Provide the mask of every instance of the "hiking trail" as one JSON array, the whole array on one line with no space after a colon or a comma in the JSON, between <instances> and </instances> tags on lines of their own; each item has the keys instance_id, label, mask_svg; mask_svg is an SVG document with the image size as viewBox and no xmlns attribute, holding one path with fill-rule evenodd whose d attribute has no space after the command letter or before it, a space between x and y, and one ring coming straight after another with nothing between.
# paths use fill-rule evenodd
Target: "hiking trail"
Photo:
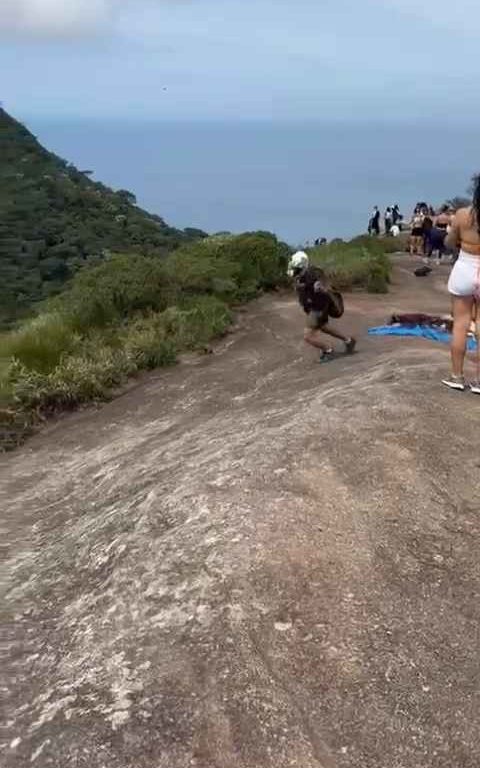
<instances>
[{"instance_id":1,"label":"hiking trail","mask_svg":"<svg viewBox=\"0 0 480 768\"><path fill-rule=\"evenodd\" d=\"M302 341L303 315L292 294L276 294L259 299L240 314L237 329L216 346L212 355L189 358L176 368L145 375L113 402L60 418L1 461L4 628L3 707L7 721L2 740L4 768L188 768L477 768L480 763L479 646L480 598L480 458L478 454L480 399L444 390L438 382L448 368L448 347L423 340L367 337L367 327L383 323L393 311L448 312L447 267L422 280L414 278L408 258L397 259L389 296L347 295L342 328L357 335L359 353L321 367Z\"/></svg>"}]
</instances>

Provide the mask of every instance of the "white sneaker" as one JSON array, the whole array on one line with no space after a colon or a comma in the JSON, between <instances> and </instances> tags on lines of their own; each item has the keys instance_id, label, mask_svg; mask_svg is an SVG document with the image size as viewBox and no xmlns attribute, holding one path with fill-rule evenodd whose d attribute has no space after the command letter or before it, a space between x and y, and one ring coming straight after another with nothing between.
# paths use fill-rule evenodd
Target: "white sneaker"
<instances>
[{"instance_id":1,"label":"white sneaker","mask_svg":"<svg viewBox=\"0 0 480 768\"><path fill-rule=\"evenodd\" d=\"M472 393L480 395L480 381L475 381L470 383L470 389Z\"/></svg>"},{"instance_id":2,"label":"white sneaker","mask_svg":"<svg viewBox=\"0 0 480 768\"><path fill-rule=\"evenodd\" d=\"M459 391L465 391L465 381L463 376L456 376L452 374L448 379L442 380L442 384L446 386L451 389Z\"/></svg>"}]
</instances>

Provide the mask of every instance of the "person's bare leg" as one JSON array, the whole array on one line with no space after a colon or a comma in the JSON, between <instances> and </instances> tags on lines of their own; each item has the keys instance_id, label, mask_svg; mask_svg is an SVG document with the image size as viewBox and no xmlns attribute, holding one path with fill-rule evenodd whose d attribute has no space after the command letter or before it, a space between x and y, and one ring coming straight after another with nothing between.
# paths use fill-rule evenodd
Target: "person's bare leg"
<instances>
[{"instance_id":1,"label":"person's bare leg","mask_svg":"<svg viewBox=\"0 0 480 768\"><path fill-rule=\"evenodd\" d=\"M321 342L319 336L319 331L309 328L304 330L304 341L311 346L315 348L320 350L325 353L330 351L331 347Z\"/></svg>"},{"instance_id":2,"label":"person's bare leg","mask_svg":"<svg viewBox=\"0 0 480 768\"><path fill-rule=\"evenodd\" d=\"M321 327L321 331L326 334L342 341L346 344L350 339L328 324L326 324Z\"/></svg>"},{"instance_id":3,"label":"person's bare leg","mask_svg":"<svg viewBox=\"0 0 480 768\"><path fill-rule=\"evenodd\" d=\"M480 385L480 316L478 304L478 298L474 302L472 309L472 318L475 324L476 355L476 377L475 381L477 385Z\"/></svg>"},{"instance_id":4,"label":"person's bare leg","mask_svg":"<svg viewBox=\"0 0 480 768\"><path fill-rule=\"evenodd\" d=\"M465 355L466 351L467 335L471 325L473 298L456 296L453 300L453 315L454 319L453 336L451 348L452 366L452 372L455 377L463 377Z\"/></svg>"},{"instance_id":5,"label":"person's bare leg","mask_svg":"<svg viewBox=\"0 0 480 768\"><path fill-rule=\"evenodd\" d=\"M350 355L354 353L356 348L357 343L355 337L347 337L334 328L327 324L322 326L320 330L325 333L335 338L339 339L344 342L345 348L345 352Z\"/></svg>"}]
</instances>

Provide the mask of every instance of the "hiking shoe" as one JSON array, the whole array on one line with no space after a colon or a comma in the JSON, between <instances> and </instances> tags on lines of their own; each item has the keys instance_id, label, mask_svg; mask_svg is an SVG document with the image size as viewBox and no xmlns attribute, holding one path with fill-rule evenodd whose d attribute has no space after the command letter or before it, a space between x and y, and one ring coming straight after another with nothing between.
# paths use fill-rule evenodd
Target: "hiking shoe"
<instances>
[{"instance_id":1,"label":"hiking shoe","mask_svg":"<svg viewBox=\"0 0 480 768\"><path fill-rule=\"evenodd\" d=\"M323 350L320 352L319 361L321 363L326 363L331 361L334 357L334 350L331 348L327 350Z\"/></svg>"},{"instance_id":2,"label":"hiking shoe","mask_svg":"<svg viewBox=\"0 0 480 768\"><path fill-rule=\"evenodd\" d=\"M345 349L347 354L353 354L355 350L356 346L357 343L355 338L351 337L346 343L345 341Z\"/></svg>"},{"instance_id":3,"label":"hiking shoe","mask_svg":"<svg viewBox=\"0 0 480 768\"><path fill-rule=\"evenodd\" d=\"M442 380L442 384L446 386L451 389L459 391L465 391L465 381L463 376L456 376L452 374L448 379Z\"/></svg>"},{"instance_id":4,"label":"hiking shoe","mask_svg":"<svg viewBox=\"0 0 480 768\"><path fill-rule=\"evenodd\" d=\"M480 381L475 381L470 383L470 389L472 393L480 395Z\"/></svg>"}]
</instances>

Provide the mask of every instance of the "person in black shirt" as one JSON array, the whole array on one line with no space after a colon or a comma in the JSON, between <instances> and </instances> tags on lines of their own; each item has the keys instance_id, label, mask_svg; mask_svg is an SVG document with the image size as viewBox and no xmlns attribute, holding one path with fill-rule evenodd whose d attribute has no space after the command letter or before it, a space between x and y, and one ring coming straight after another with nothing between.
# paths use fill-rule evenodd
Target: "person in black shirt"
<instances>
[{"instance_id":1,"label":"person in black shirt","mask_svg":"<svg viewBox=\"0 0 480 768\"><path fill-rule=\"evenodd\" d=\"M369 229L368 227L369 234L375 234L377 237L380 233L380 211L377 206L374 206L373 213L369 223Z\"/></svg>"},{"instance_id":2,"label":"person in black shirt","mask_svg":"<svg viewBox=\"0 0 480 768\"><path fill-rule=\"evenodd\" d=\"M290 264L290 274L294 277L296 290L300 304L308 316L308 323L304 333L304 341L320 351L320 362L326 362L333 357L334 349L320 340L319 334L323 333L343 341L346 353L351 354L355 351L356 342L354 338L345 336L329 324L329 318L338 318L342 316L344 309L342 296L329 283L324 272L320 268L309 265L308 256L303 252L297 252L292 258Z\"/></svg>"},{"instance_id":3,"label":"person in black shirt","mask_svg":"<svg viewBox=\"0 0 480 768\"><path fill-rule=\"evenodd\" d=\"M393 224L393 214L392 209L390 206L386 208L384 219L385 234L388 235L390 234L391 228Z\"/></svg>"},{"instance_id":4,"label":"person in black shirt","mask_svg":"<svg viewBox=\"0 0 480 768\"><path fill-rule=\"evenodd\" d=\"M430 237L433 226L433 219L428 209L426 209L423 220L423 253L427 255L429 254Z\"/></svg>"}]
</instances>

